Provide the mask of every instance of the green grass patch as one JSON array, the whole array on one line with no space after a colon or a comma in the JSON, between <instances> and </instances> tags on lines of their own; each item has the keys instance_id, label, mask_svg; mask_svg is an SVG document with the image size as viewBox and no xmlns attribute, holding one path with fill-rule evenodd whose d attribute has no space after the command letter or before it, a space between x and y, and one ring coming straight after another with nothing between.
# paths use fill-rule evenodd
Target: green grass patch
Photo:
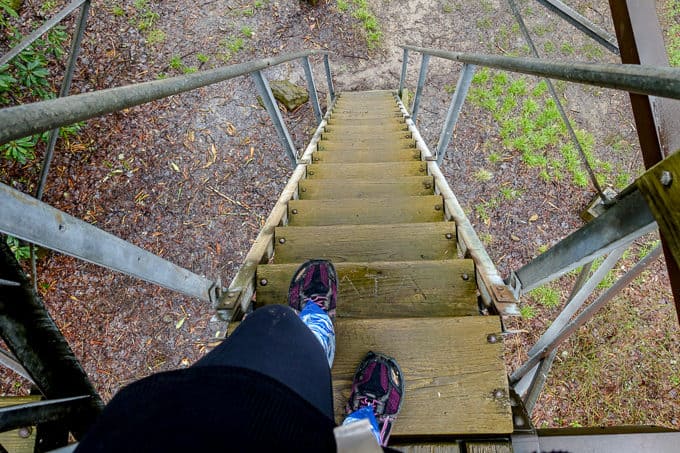
<instances>
[{"instance_id":1,"label":"green grass patch","mask_svg":"<svg viewBox=\"0 0 680 453\"><path fill-rule=\"evenodd\" d=\"M548 308L553 308L557 307L560 303L560 295L559 291L555 289L548 285L546 285L535 289L529 292L529 295L538 303Z\"/></svg>"},{"instance_id":2,"label":"green grass patch","mask_svg":"<svg viewBox=\"0 0 680 453\"><path fill-rule=\"evenodd\" d=\"M380 25L377 19L371 10L368 0L337 0L336 5L339 12L344 13L351 12L352 16L360 22L362 28L365 33L367 45L370 50L377 48L380 44L382 37L382 33Z\"/></svg>"},{"instance_id":3,"label":"green grass patch","mask_svg":"<svg viewBox=\"0 0 680 453\"><path fill-rule=\"evenodd\" d=\"M671 67L672 66L680 66L680 0L670 0L667 4L666 10L664 14L671 25L669 27L666 34L666 47Z\"/></svg>"},{"instance_id":4,"label":"green grass patch","mask_svg":"<svg viewBox=\"0 0 680 453\"><path fill-rule=\"evenodd\" d=\"M579 154L568 135L556 104L549 96L548 87L545 81L534 82L523 76L510 76L504 72L496 72L484 67L475 74L468 98L471 103L489 112L498 125L498 129L502 145L515 155L519 155L522 161L527 167L536 169L540 178L545 181L562 181L567 175L573 185L580 188L587 187L589 183L588 175L583 168ZM605 183L612 176L613 170L611 164L594 159L595 140L593 135L577 128L575 132L588 159L594 167L600 179Z\"/></svg>"}]
</instances>

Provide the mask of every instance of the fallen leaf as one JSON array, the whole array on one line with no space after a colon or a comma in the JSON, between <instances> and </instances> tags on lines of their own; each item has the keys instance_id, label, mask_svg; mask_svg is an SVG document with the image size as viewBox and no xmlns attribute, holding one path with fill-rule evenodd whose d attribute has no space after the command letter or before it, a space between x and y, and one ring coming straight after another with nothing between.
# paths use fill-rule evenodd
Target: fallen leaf
<instances>
[{"instance_id":1,"label":"fallen leaf","mask_svg":"<svg viewBox=\"0 0 680 453\"><path fill-rule=\"evenodd\" d=\"M226 131L229 136L234 136L236 133L236 129L234 125L232 123L228 122L226 124Z\"/></svg>"},{"instance_id":2,"label":"fallen leaf","mask_svg":"<svg viewBox=\"0 0 680 453\"><path fill-rule=\"evenodd\" d=\"M514 242L519 242L520 240L521 239L517 236L513 234L513 235L510 236L511 240L516 241Z\"/></svg>"},{"instance_id":3,"label":"fallen leaf","mask_svg":"<svg viewBox=\"0 0 680 453\"><path fill-rule=\"evenodd\" d=\"M530 221L528 222L534 222L538 220L539 216L537 214L533 214L533 216L532 214L528 220Z\"/></svg>"},{"instance_id":4,"label":"fallen leaf","mask_svg":"<svg viewBox=\"0 0 680 453\"><path fill-rule=\"evenodd\" d=\"M195 140L195 132L192 130L190 130L187 134L187 138L190 142L194 142Z\"/></svg>"},{"instance_id":5,"label":"fallen leaf","mask_svg":"<svg viewBox=\"0 0 680 453\"><path fill-rule=\"evenodd\" d=\"M173 170L177 172L181 171L180 170L178 166L178 165L173 162L170 162L170 165Z\"/></svg>"},{"instance_id":6,"label":"fallen leaf","mask_svg":"<svg viewBox=\"0 0 680 453\"><path fill-rule=\"evenodd\" d=\"M176 324L176 329L179 330L183 325L186 319L186 317L182 317Z\"/></svg>"}]
</instances>

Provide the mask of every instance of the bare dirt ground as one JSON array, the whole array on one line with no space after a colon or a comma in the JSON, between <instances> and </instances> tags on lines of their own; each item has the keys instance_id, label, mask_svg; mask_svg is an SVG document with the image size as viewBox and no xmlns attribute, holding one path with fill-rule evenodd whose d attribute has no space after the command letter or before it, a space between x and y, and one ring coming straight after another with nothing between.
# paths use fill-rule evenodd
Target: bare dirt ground
<instances>
[{"instance_id":1,"label":"bare dirt ground","mask_svg":"<svg viewBox=\"0 0 680 453\"><path fill-rule=\"evenodd\" d=\"M49 203L193 271L229 283L292 170L265 111L258 106L254 84L247 76L88 122L78 139L59 146L45 197ZM298 1L173 1L141 3L124 0L116 2L94 2L73 91L87 91L178 74L191 68L204 69L309 48L331 49L337 91L396 88L401 66L401 43L454 50L523 55L523 42L504 1L377 1L369 3L383 31L380 47L369 51L358 21L330 0L314 8ZM680 428L679 332L663 264L659 262L562 348L533 418L540 426L653 424ZM204 303L53 253L39 263L40 289L53 315L95 385L107 400L123 385L154 372L190 365L216 344L226 328ZM594 193L591 187L578 187L566 180L544 180L501 143L497 124L486 110L468 102L463 111L443 170L503 274L524 264L540 251L582 224L577 214ZM627 96L609 91L567 85L561 93L575 125L594 133L596 157L613 162L614 171L636 176L642 169ZM558 43L548 58L616 62L616 56L591 50L588 40L541 9L536 2L520 1L540 49L550 49L546 42ZM422 134L431 146L436 143L450 97L445 88L457 80L459 65L432 59L419 121ZM525 356L526 351L557 312L529 298L536 311L535 318L510 320L506 326L517 332L506 338L508 366L516 367ZM315 121L308 104L284 117L299 150L308 140ZM573 1L579 11L612 32L606 1ZM138 23L146 10L159 14L153 27L164 32L164 39L152 45ZM303 85L302 66L293 62L267 71L269 79L286 78ZM29 190L35 179L36 167L3 169L3 183L22 173L21 189ZM503 188L512 188L522 195L489 208L485 218L475 208L490 201ZM327 96L320 60L314 59L315 76L322 101ZM407 85L415 87L420 56L411 54ZM615 273L621 273L652 239L646 237ZM569 277L555 286L557 291L568 292ZM476 177L482 168L493 176L483 181ZM12 391L16 379L5 380L5 391ZM501 161L489 161L493 152L501 154ZM573 52L560 48L563 42L571 43Z\"/></svg>"}]
</instances>

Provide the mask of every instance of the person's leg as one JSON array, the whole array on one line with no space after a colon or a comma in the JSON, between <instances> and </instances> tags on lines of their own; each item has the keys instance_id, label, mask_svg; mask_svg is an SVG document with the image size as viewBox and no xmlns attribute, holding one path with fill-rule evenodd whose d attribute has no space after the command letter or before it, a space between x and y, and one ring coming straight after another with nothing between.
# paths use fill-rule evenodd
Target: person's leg
<instances>
[{"instance_id":1,"label":"person's leg","mask_svg":"<svg viewBox=\"0 0 680 453\"><path fill-rule=\"evenodd\" d=\"M228 339L193 365L197 367L206 366L233 366L247 368L269 376L286 385L331 418L333 418L333 407L331 377L327 356L318 339L293 310L288 307L280 305L271 305L256 310L246 318Z\"/></svg>"}]
</instances>

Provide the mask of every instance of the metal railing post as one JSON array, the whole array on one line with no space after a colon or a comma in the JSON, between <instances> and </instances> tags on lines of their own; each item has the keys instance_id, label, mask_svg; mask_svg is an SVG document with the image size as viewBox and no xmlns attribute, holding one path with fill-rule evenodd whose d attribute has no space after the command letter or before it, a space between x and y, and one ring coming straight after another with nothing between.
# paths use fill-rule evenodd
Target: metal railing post
<instances>
[{"instance_id":1,"label":"metal railing post","mask_svg":"<svg viewBox=\"0 0 680 453\"><path fill-rule=\"evenodd\" d=\"M427 72L430 56L428 53L423 53L416 93L415 96L411 114L411 118L415 124L420 105L420 102L422 93L426 79Z\"/></svg>"},{"instance_id":2,"label":"metal railing post","mask_svg":"<svg viewBox=\"0 0 680 453\"><path fill-rule=\"evenodd\" d=\"M437 146L435 154L437 158L437 164L441 165L443 161L460 113L464 103L476 69L476 65L464 64L454 93L451 102L441 134Z\"/></svg>"},{"instance_id":3,"label":"metal railing post","mask_svg":"<svg viewBox=\"0 0 680 453\"><path fill-rule=\"evenodd\" d=\"M76 62L78 57L87 20L90 7L90 0L86 0L82 5L79 19L74 32L68 62L58 97L63 97L68 95L71 85ZM55 128L50 132L48 145L43 162L40 178L36 191L36 198L40 200L44 192L44 188L51 163L56 142L59 136L60 128Z\"/></svg>"},{"instance_id":4,"label":"metal railing post","mask_svg":"<svg viewBox=\"0 0 680 453\"><path fill-rule=\"evenodd\" d=\"M403 59L398 92L399 98L403 100L402 95L405 84L408 65L409 50L405 48L403 50Z\"/></svg>"},{"instance_id":5,"label":"metal railing post","mask_svg":"<svg viewBox=\"0 0 680 453\"><path fill-rule=\"evenodd\" d=\"M302 59L303 65L304 70L311 103L316 118L317 124L321 123L323 115L322 115L317 93L316 85L314 80L310 62L308 56L304 56Z\"/></svg>"},{"instance_id":6,"label":"metal railing post","mask_svg":"<svg viewBox=\"0 0 680 453\"><path fill-rule=\"evenodd\" d=\"M331 71L328 54L324 54L324 65L329 93L331 100L331 104L335 99L335 94Z\"/></svg>"},{"instance_id":7,"label":"metal railing post","mask_svg":"<svg viewBox=\"0 0 680 453\"><path fill-rule=\"evenodd\" d=\"M285 125L276 101L266 78L259 69L251 74L259 93L268 112L273 122L278 135L283 147L291 161L293 167L297 166L297 157L295 147L291 137Z\"/></svg>"}]
</instances>

